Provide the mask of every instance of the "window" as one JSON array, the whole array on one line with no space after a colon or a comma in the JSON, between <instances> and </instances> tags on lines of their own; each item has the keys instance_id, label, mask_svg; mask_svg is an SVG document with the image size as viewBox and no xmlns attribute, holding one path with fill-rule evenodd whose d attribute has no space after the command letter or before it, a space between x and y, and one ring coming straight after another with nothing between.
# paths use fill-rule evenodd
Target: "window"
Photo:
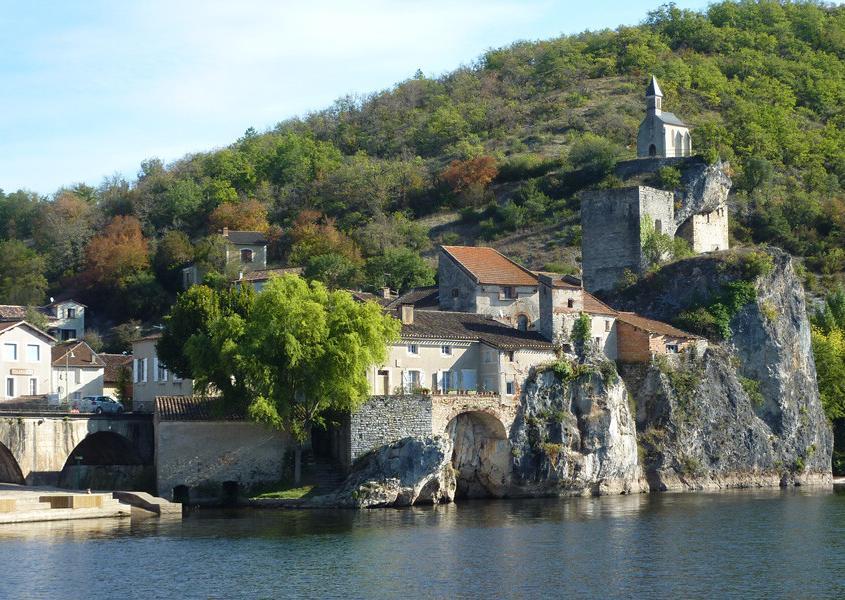
<instances>
[{"instance_id":1,"label":"window","mask_svg":"<svg viewBox=\"0 0 845 600\"><path fill-rule=\"evenodd\" d=\"M71 340L76 338L76 329L59 329L59 335L61 340L64 341Z\"/></svg>"},{"instance_id":2,"label":"window","mask_svg":"<svg viewBox=\"0 0 845 600\"><path fill-rule=\"evenodd\" d=\"M40 349L39 345L35 344L28 344L26 350L27 348L27 362L40 362Z\"/></svg>"},{"instance_id":3,"label":"window","mask_svg":"<svg viewBox=\"0 0 845 600\"><path fill-rule=\"evenodd\" d=\"M417 370L409 370L408 373L408 384L409 388L408 391L413 391L419 389L421 386L421 372Z\"/></svg>"},{"instance_id":4,"label":"window","mask_svg":"<svg viewBox=\"0 0 845 600\"><path fill-rule=\"evenodd\" d=\"M407 349L408 354L414 356L418 356L419 354L419 349L417 344L408 344Z\"/></svg>"},{"instance_id":5,"label":"window","mask_svg":"<svg viewBox=\"0 0 845 600\"><path fill-rule=\"evenodd\" d=\"M527 331L529 323L527 315L518 315L517 320L517 329L521 331Z\"/></svg>"},{"instance_id":6,"label":"window","mask_svg":"<svg viewBox=\"0 0 845 600\"><path fill-rule=\"evenodd\" d=\"M73 369L74 381L75 384L80 384L81 382L81 369L77 368Z\"/></svg>"},{"instance_id":7,"label":"window","mask_svg":"<svg viewBox=\"0 0 845 600\"><path fill-rule=\"evenodd\" d=\"M68 319L72 319L76 318L76 308L67 308L66 313L66 315Z\"/></svg>"},{"instance_id":8,"label":"window","mask_svg":"<svg viewBox=\"0 0 845 600\"><path fill-rule=\"evenodd\" d=\"M611 330L611 321L609 320L605 320L605 332L610 332Z\"/></svg>"},{"instance_id":9,"label":"window","mask_svg":"<svg viewBox=\"0 0 845 600\"><path fill-rule=\"evenodd\" d=\"M459 289L457 288L453 288L452 291L452 298L458 298L459 296Z\"/></svg>"},{"instance_id":10,"label":"window","mask_svg":"<svg viewBox=\"0 0 845 600\"><path fill-rule=\"evenodd\" d=\"M37 394L37 379L35 378L30 378L29 383L29 395L34 396L38 395Z\"/></svg>"},{"instance_id":11,"label":"window","mask_svg":"<svg viewBox=\"0 0 845 600\"><path fill-rule=\"evenodd\" d=\"M509 395L513 395L515 392L515 384L513 381L510 381L506 382L506 394Z\"/></svg>"},{"instance_id":12,"label":"window","mask_svg":"<svg viewBox=\"0 0 845 600\"><path fill-rule=\"evenodd\" d=\"M451 356L452 354L452 347L449 345L442 345L441 348L441 355L444 356Z\"/></svg>"},{"instance_id":13,"label":"window","mask_svg":"<svg viewBox=\"0 0 845 600\"><path fill-rule=\"evenodd\" d=\"M243 249L240 251L241 255L241 263L252 263L254 259L254 253L252 249Z\"/></svg>"},{"instance_id":14,"label":"window","mask_svg":"<svg viewBox=\"0 0 845 600\"><path fill-rule=\"evenodd\" d=\"M679 348L677 344L666 344L666 349L667 353L677 353L679 352Z\"/></svg>"},{"instance_id":15,"label":"window","mask_svg":"<svg viewBox=\"0 0 845 600\"><path fill-rule=\"evenodd\" d=\"M655 228L655 232L658 234L662 234L662 222L660 219L656 219L654 224Z\"/></svg>"},{"instance_id":16,"label":"window","mask_svg":"<svg viewBox=\"0 0 845 600\"><path fill-rule=\"evenodd\" d=\"M600 337L596 337L594 338L595 346L597 347L601 347L601 339Z\"/></svg>"},{"instance_id":17,"label":"window","mask_svg":"<svg viewBox=\"0 0 845 600\"><path fill-rule=\"evenodd\" d=\"M441 374L441 381L440 385L441 387L441 391L445 392L450 390L454 387L453 384L452 373L449 371L443 371Z\"/></svg>"},{"instance_id":18,"label":"window","mask_svg":"<svg viewBox=\"0 0 845 600\"><path fill-rule=\"evenodd\" d=\"M506 357L509 362L513 362L514 360L514 355L515 355L514 351L509 351L505 353Z\"/></svg>"},{"instance_id":19,"label":"window","mask_svg":"<svg viewBox=\"0 0 845 600\"><path fill-rule=\"evenodd\" d=\"M567 307L569 308L573 308L574 306L574 300L573 298L569 298L567 301Z\"/></svg>"},{"instance_id":20,"label":"window","mask_svg":"<svg viewBox=\"0 0 845 600\"><path fill-rule=\"evenodd\" d=\"M6 381L6 397L11 398L15 397L15 382L14 378L9 377Z\"/></svg>"},{"instance_id":21,"label":"window","mask_svg":"<svg viewBox=\"0 0 845 600\"><path fill-rule=\"evenodd\" d=\"M166 382L168 378L167 375L167 370L156 358L157 370L157 381L162 382Z\"/></svg>"},{"instance_id":22,"label":"window","mask_svg":"<svg viewBox=\"0 0 845 600\"><path fill-rule=\"evenodd\" d=\"M3 356L4 360L13 361L17 361L17 344L13 343L5 343L3 347Z\"/></svg>"},{"instance_id":23,"label":"window","mask_svg":"<svg viewBox=\"0 0 845 600\"><path fill-rule=\"evenodd\" d=\"M517 298L517 294L515 288L511 286L505 286L503 290L503 291L505 298L509 299L513 299Z\"/></svg>"}]
</instances>

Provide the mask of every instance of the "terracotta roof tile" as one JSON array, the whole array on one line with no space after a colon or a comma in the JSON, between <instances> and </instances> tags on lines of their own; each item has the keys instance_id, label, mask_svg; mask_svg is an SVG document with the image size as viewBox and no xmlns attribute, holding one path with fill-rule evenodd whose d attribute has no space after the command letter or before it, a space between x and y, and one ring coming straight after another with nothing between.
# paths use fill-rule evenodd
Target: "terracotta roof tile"
<instances>
[{"instance_id":1,"label":"terracotta roof tile","mask_svg":"<svg viewBox=\"0 0 845 600\"><path fill-rule=\"evenodd\" d=\"M506 257L494 249L489 247L441 246L443 252L460 266L475 279L477 283L484 284L512 286L537 286L537 278L532 272Z\"/></svg>"},{"instance_id":2,"label":"terracotta roof tile","mask_svg":"<svg viewBox=\"0 0 845 600\"><path fill-rule=\"evenodd\" d=\"M240 421L245 420L245 414L237 411L222 411L221 399L198 396L160 396L155 398L155 411L160 421Z\"/></svg>"},{"instance_id":3,"label":"terracotta roof tile","mask_svg":"<svg viewBox=\"0 0 845 600\"><path fill-rule=\"evenodd\" d=\"M105 365L104 374L104 382L109 383L115 383L119 381L120 373L122 369L131 369L131 364L134 357L130 354L120 354L100 353L98 355Z\"/></svg>"},{"instance_id":4,"label":"terracotta roof tile","mask_svg":"<svg viewBox=\"0 0 845 600\"><path fill-rule=\"evenodd\" d=\"M410 325L402 325L401 335L403 339L428 339L450 341L480 341L505 350L527 349L552 350L554 346L537 332L531 331L522 331L502 324L486 316L470 313L440 311L414 310L414 323ZM395 311L393 315L399 317L399 311Z\"/></svg>"},{"instance_id":5,"label":"terracotta roof tile","mask_svg":"<svg viewBox=\"0 0 845 600\"><path fill-rule=\"evenodd\" d=\"M590 314L617 315L619 312L613 309L599 300L594 296L585 290L583 293L583 299L584 311Z\"/></svg>"},{"instance_id":6,"label":"terracotta roof tile","mask_svg":"<svg viewBox=\"0 0 845 600\"><path fill-rule=\"evenodd\" d=\"M616 319L639 329L651 333L673 337L688 339L702 339L701 337L678 329L666 323L643 317L634 313L626 312L619 312Z\"/></svg>"},{"instance_id":7,"label":"terracotta roof tile","mask_svg":"<svg viewBox=\"0 0 845 600\"><path fill-rule=\"evenodd\" d=\"M74 341L69 343L57 344L51 348L53 366L66 366L92 368L104 368L105 364L87 343L83 341ZM71 352L75 355L66 359L66 355Z\"/></svg>"}]
</instances>

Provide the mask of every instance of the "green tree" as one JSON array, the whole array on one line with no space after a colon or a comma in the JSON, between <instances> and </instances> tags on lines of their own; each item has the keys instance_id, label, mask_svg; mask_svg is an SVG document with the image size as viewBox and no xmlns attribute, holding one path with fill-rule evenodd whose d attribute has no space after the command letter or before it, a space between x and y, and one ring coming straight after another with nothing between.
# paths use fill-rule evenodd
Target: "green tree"
<instances>
[{"instance_id":1,"label":"green tree","mask_svg":"<svg viewBox=\"0 0 845 600\"><path fill-rule=\"evenodd\" d=\"M347 288L348 289L357 287L361 280L361 274L358 263L339 253L330 252L312 257L307 261L304 274L307 279L320 281L331 289Z\"/></svg>"},{"instance_id":2,"label":"green tree","mask_svg":"<svg viewBox=\"0 0 845 600\"><path fill-rule=\"evenodd\" d=\"M0 254L3 258L0 262L0 303L9 304L38 304L43 301L48 282L44 274L46 268L45 259L22 242L17 240L0 241Z\"/></svg>"},{"instance_id":3,"label":"green tree","mask_svg":"<svg viewBox=\"0 0 845 600\"><path fill-rule=\"evenodd\" d=\"M434 285L435 270L417 253L407 248L386 249L383 254L372 257L365 262L366 284L372 289L377 290L386 286L401 293L411 288Z\"/></svg>"},{"instance_id":4,"label":"green tree","mask_svg":"<svg viewBox=\"0 0 845 600\"><path fill-rule=\"evenodd\" d=\"M358 303L345 291L330 292L319 282L307 283L299 277L287 275L273 280L258 294L253 311L245 325L242 360L250 367L254 396L249 408L250 417L275 428L290 431L296 441L295 482L300 482L301 446L308 439L313 426L325 426L324 416L328 410L350 412L358 408L368 395L367 368L386 359L387 343L398 339L399 324L375 303Z\"/></svg>"}]
</instances>

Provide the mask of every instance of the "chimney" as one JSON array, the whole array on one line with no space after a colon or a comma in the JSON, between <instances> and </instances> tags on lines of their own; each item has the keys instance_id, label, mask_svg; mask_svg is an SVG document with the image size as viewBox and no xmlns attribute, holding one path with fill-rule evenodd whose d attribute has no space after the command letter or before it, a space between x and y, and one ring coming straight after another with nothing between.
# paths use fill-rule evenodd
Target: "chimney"
<instances>
[{"instance_id":1,"label":"chimney","mask_svg":"<svg viewBox=\"0 0 845 600\"><path fill-rule=\"evenodd\" d=\"M401 321L403 325L413 325L414 321L414 304L401 304Z\"/></svg>"},{"instance_id":2,"label":"chimney","mask_svg":"<svg viewBox=\"0 0 845 600\"><path fill-rule=\"evenodd\" d=\"M390 299L391 297L391 292L390 287L383 287L381 290L383 299Z\"/></svg>"},{"instance_id":3,"label":"chimney","mask_svg":"<svg viewBox=\"0 0 845 600\"><path fill-rule=\"evenodd\" d=\"M227 227L223 227L222 232L223 237L224 237L228 238L229 234L229 228Z\"/></svg>"}]
</instances>

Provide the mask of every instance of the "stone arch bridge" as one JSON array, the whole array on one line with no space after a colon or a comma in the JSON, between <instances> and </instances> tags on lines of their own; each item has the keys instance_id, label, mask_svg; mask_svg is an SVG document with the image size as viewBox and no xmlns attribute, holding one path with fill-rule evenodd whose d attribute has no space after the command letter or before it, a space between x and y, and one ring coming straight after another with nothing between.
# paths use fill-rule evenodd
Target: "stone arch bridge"
<instances>
[{"instance_id":1,"label":"stone arch bridge","mask_svg":"<svg viewBox=\"0 0 845 600\"><path fill-rule=\"evenodd\" d=\"M511 482L511 451L509 435L520 406L518 398L495 395L449 395L408 395L374 396L358 411L352 415L346 433L348 437L348 452L342 461L348 465L363 454L379 446L410 436L448 435L454 443L453 463L459 474L458 496L501 496L506 494Z\"/></svg>"},{"instance_id":2,"label":"stone arch bridge","mask_svg":"<svg viewBox=\"0 0 845 600\"><path fill-rule=\"evenodd\" d=\"M151 490L154 486L154 436L152 415L135 414L111 415L0 412L0 481L27 485L56 486L80 489L140 489Z\"/></svg>"}]
</instances>

